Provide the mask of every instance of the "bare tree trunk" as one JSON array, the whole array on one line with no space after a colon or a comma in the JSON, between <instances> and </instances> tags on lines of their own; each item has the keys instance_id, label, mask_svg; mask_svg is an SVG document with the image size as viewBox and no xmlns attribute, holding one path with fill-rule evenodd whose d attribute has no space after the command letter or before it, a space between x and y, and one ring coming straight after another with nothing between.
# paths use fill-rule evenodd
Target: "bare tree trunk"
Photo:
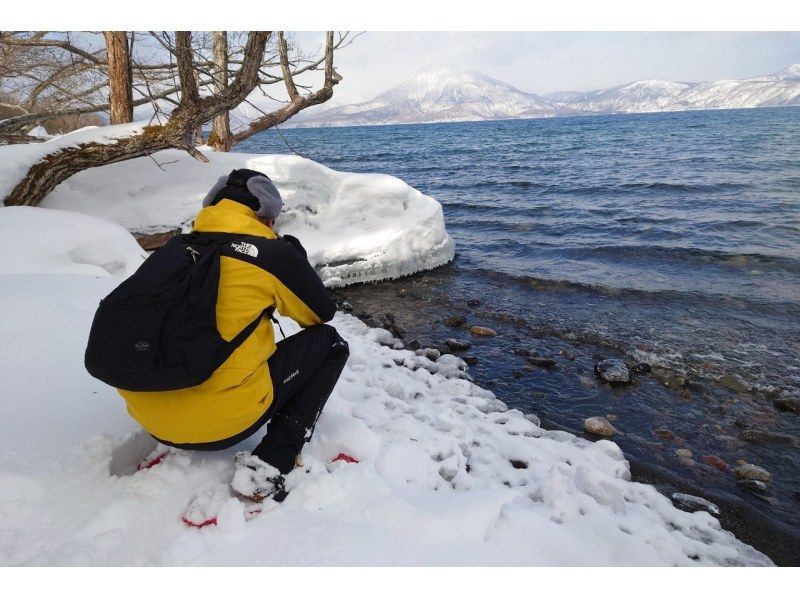
<instances>
[{"instance_id":1,"label":"bare tree trunk","mask_svg":"<svg viewBox=\"0 0 800 598\"><path fill-rule=\"evenodd\" d=\"M228 44L227 31L214 31L213 36L213 53L215 66L214 77L214 88L217 93L224 91L228 83ZM225 111L214 117L211 135L209 139L209 145L217 151L228 152L232 145L229 112Z\"/></svg>"},{"instance_id":2,"label":"bare tree trunk","mask_svg":"<svg viewBox=\"0 0 800 598\"><path fill-rule=\"evenodd\" d=\"M115 144L90 143L58 149L32 165L26 175L5 198L5 205L36 205L59 184L78 172L91 168L148 155L167 148L175 148L184 150L200 161L209 161L193 146L192 137L196 127L210 120L222 111L229 110L241 103L257 85L265 48L272 32L250 31L243 52L242 63L234 79L224 92L201 98L195 77L190 32L180 31L175 34L175 55L181 90L181 101L165 125L145 126L142 133L118 140Z\"/></svg>"},{"instance_id":3,"label":"bare tree trunk","mask_svg":"<svg viewBox=\"0 0 800 598\"><path fill-rule=\"evenodd\" d=\"M127 32L123 31L104 31L104 35L107 49L109 86L110 90L109 98L110 104L110 121L111 125L133 122L133 116L132 71Z\"/></svg>"}]
</instances>

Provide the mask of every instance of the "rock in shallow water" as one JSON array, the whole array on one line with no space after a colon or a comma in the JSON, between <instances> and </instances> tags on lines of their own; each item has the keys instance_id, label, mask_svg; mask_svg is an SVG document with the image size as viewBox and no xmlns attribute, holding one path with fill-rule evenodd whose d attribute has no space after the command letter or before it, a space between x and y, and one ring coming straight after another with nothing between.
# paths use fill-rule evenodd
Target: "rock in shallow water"
<instances>
[{"instance_id":1,"label":"rock in shallow water","mask_svg":"<svg viewBox=\"0 0 800 598\"><path fill-rule=\"evenodd\" d=\"M720 511L719 507L713 503L701 497L680 493L673 493L671 499L679 506L691 511L704 511L714 515L719 515Z\"/></svg>"},{"instance_id":2,"label":"rock in shallow water","mask_svg":"<svg viewBox=\"0 0 800 598\"><path fill-rule=\"evenodd\" d=\"M465 318L461 316L450 316L444 320L445 325L452 327L458 327L462 326L465 322Z\"/></svg>"},{"instance_id":3,"label":"rock in shallow water","mask_svg":"<svg viewBox=\"0 0 800 598\"><path fill-rule=\"evenodd\" d=\"M748 386L737 376L732 374L726 374L719 379L719 383L723 386L737 392L745 392L748 390Z\"/></svg>"},{"instance_id":4,"label":"rock in shallow water","mask_svg":"<svg viewBox=\"0 0 800 598\"><path fill-rule=\"evenodd\" d=\"M688 458L692 458L693 454L691 450L684 448L680 448L676 449L675 454L679 457Z\"/></svg>"},{"instance_id":5,"label":"rock in shallow water","mask_svg":"<svg viewBox=\"0 0 800 598\"><path fill-rule=\"evenodd\" d=\"M471 344L467 342L462 341L452 338L448 338L445 343L451 350L456 351L463 351L467 350L471 348Z\"/></svg>"},{"instance_id":6,"label":"rock in shallow water","mask_svg":"<svg viewBox=\"0 0 800 598\"><path fill-rule=\"evenodd\" d=\"M722 471L727 471L728 467L727 463L719 457L715 455L706 455L701 458L704 462Z\"/></svg>"},{"instance_id":7,"label":"rock in shallow water","mask_svg":"<svg viewBox=\"0 0 800 598\"><path fill-rule=\"evenodd\" d=\"M552 367L556 365L555 360L549 358L535 357L528 357L527 360L530 364L539 367Z\"/></svg>"},{"instance_id":8,"label":"rock in shallow water","mask_svg":"<svg viewBox=\"0 0 800 598\"><path fill-rule=\"evenodd\" d=\"M608 437L612 436L616 431L614 427L606 418L598 416L587 418L584 422L584 430L589 433L601 436Z\"/></svg>"},{"instance_id":9,"label":"rock in shallow water","mask_svg":"<svg viewBox=\"0 0 800 598\"><path fill-rule=\"evenodd\" d=\"M767 430L753 429L746 429L738 436L743 440L754 443L774 443L779 444L794 445L796 442L792 436L771 432Z\"/></svg>"},{"instance_id":10,"label":"rock in shallow water","mask_svg":"<svg viewBox=\"0 0 800 598\"><path fill-rule=\"evenodd\" d=\"M492 337L497 335L496 331L488 327L480 326L473 326L469 329L471 333L479 336L490 336Z\"/></svg>"},{"instance_id":11,"label":"rock in shallow water","mask_svg":"<svg viewBox=\"0 0 800 598\"><path fill-rule=\"evenodd\" d=\"M796 398L788 398L784 397L774 399L773 403L776 408L783 411L788 411L796 413L800 413L800 399Z\"/></svg>"},{"instance_id":12,"label":"rock in shallow water","mask_svg":"<svg viewBox=\"0 0 800 598\"><path fill-rule=\"evenodd\" d=\"M768 484L772 482L772 476L768 471L761 467L749 463L745 463L735 468L734 472L738 478L746 480L756 480Z\"/></svg>"},{"instance_id":13,"label":"rock in shallow water","mask_svg":"<svg viewBox=\"0 0 800 598\"><path fill-rule=\"evenodd\" d=\"M606 359L599 362L595 365L595 372L603 381L614 384L626 384L631 382L631 376L627 366L622 360L616 359Z\"/></svg>"},{"instance_id":14,"label":"rock in shallow water","mask_svg":"<svg viewBox=\"0 0 800 598\"><path fill-rule=\"evenodd\" d=\"M664 427L660 427L655 429L652 431L654 435L664 440L672 440L675 438L675 434L670 430Z\"/></svg>"},{"instance_id":15,"label":"rock in shallow water","mask_svg":"<svg viewBox=\"0 0 800 598\"><path fill-rule=\"evenodd\" d=\"M635 374L644 374L652 372L652 367L646 363L641 362L633 365L631 371Z\"/></svg>"},{"instance_id":16,"label":"rock in shallow water","mask_svg":"<svg viewBox=\"0 0 800 598\"><path fill-rule=\"evenodd\" d=\"M767 492L767 486L764 482L757 480L747 479L743 479L736 482L736 486L746 491L759 494L763 494Z\"/></svg>"}]
</instances>

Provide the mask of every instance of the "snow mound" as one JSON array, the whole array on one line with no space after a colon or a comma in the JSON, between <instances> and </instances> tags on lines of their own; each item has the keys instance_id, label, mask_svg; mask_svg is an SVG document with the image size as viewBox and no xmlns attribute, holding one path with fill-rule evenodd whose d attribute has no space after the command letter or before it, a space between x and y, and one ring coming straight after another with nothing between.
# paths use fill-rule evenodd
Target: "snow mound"
<instances>
[{"instance_id":1,"label":"snow mound","mask_svg":"<svg viewBox=\"0 0 800 598\"><path fill-rule=\"evenodd\" d=\"M277 222L278 233L297 235L308 251L310 260L328 286L398 277L445 264L454 258L454 244L445 227L441 204L396 178L386 175L339 172L298 156L206 152L211 164L202 164L180 151L170 150L154 154L153 159L141 158L81 172L63 183L42 203L46 207L88 213L116 223L134 232L149 233L189 227L191 220L200 208L203 197L218 178L236 168L248 168L264 172L272 178L284 198L284 212Z\"/></svg>"},{"instance_id":2,"label":"snow mound","mask_svg":"<svg viewBox=\"0 0 800 598\"><path fill-rule=\"evenodd\" d=\"M134 272L147 256L127 231L122 227L88 215L29 207L7 207L0 209L0 274L27 273L77 273L124 279Z\"/></svg>"},{"instance_id":3,"label":"snow mound","mask_svg":"<svg viewBox=\"0 0 800 598\"><path fill-rule=\"evenodd\" d=\"M768 558L738 540L706 512L681 512L651 486L630 482L629 468L618 446L608 441L590 442L563 432L544 431L531 416L509 409L490 392L461 377L460 362L432 368L411 352L380 345L388 340L348 314L337 313L333 323L350 345L351 356L302 456L303 465L288 476L289 497L282 505L267 504L259 517L245 524L241 507L228 499L215 528L190 529L180 521L186 507L197 494L220 495L233 474L233 453L255 447L259 434L226 452L179 452L152 468L136 472L136 465L156 445L127 415L117 392L90 377L83 368L83 352L96 304L118 282L112 278L64 272L57 259L50 274L39 273L50 263L39 258L29 261L32 273L0 274L0 344L5 375L0 424L0 565L361 564L771 565ZM74 238L63 236L49 248L57 256L74 248ZM39 232L40 220L15 223L29 241ZM95 219L51 211L48 218L96 223ZM340 452L356 457L358 464L334 460ZM290 335L298 329L292 322L281 321ZM24 216L29 210L1 209Z\"/></svg>"}]
</instances>

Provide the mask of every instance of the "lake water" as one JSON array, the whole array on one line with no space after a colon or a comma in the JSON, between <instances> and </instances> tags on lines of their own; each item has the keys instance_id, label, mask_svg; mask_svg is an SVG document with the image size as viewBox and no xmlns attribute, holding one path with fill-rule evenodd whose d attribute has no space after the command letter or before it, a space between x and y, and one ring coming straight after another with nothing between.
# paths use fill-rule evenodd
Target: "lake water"
<instances>
[{"instance_id":1,"label":"lake water","mask_svg":"<svg viewBox=\"0 0 800 598\"><path fill-rule=\"evenodd\" d=\"M696 485L736 495L782 521L800 526L800 415L778 411L772 399L800 395L800 108L782 108L442 124L281 130L264 132L238 147L241 151L284 153L294 151L338 170L394 174L442 203L447 227L456 242L457 256L453 265L399 281L360 286L345 292L358 311L390 312L411 337L434 346L449 336L470 341L478 362L469 372L514 407L539 413L546 421L580 432L585 416L612 414L619 432L614 438L629 455L665 468ZM638 376L632 387L612 388L597 381L591 367L602 356L653 365L653 373ZM769 496L757 497L737 487L731 469L739 458L766 467L776 478ZM466 329L451 329L440 322L448 314L463 315L468 321L492 326L502 334L492 339L472 339ZM534 368L514 352L520 347L558 358L556 368ZM703 461L710 454L730 465L724 472ZM693 451L691 461L675 457L677 447Z\"/></svg>"}]
</instances>

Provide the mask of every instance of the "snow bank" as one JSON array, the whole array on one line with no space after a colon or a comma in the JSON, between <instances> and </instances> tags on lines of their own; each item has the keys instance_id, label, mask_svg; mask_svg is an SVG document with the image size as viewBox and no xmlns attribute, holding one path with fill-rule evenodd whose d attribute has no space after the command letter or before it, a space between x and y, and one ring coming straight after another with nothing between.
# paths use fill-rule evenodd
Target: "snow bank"
<instances>
[{"instance_id":1,"label":"snow bank","mask_svg":"<svg viewBox=\"0 0 800 598\"><path fill-rule=\"evenodd\" d=\"M108 277L125 278L134 272L147 256L127 231L119 226L91 216L76 213L28 207L5 207L0 210L0 274L27 273L77 273Z\"/></svg>"},{"instance_id":2,"label":"snow bank","mask_svg":"<svg viewBox=\"0 0 800 598\"><path fill-rule=\"evenodd\" d=\"M353 317L339 313L333 322L350 344L351 357L302 457L305 466L289 475L290 496L282 505L269 504L258 518L245 524L233 503L216 528L188 529L179 518L196 492L225 484L232 474L232 454L253 447L258 437L220 453L182 453L151 469L135 472L135 465L154 445L128 416L116 392L85 374L81 359L96 303L117 283L114 279L76 274L0 274L0 342L4 375L0 436L0 565L137 564L460 564L767 565L769 559L734 538L709 513L682 513L651 486L630 482L628 466L619 448L609 441L589 442L563 432L548 432L469 381L429 371L413 353L379 345L385 338ZM341 451L359 458L359 463L330 462ZM74 244L66 237L62 247L51 247L58 256L69 252ZM77 216L52 212L50 216L68 221ZM284 320L283 329L292 334L297 328ZM19 232L35 239L39 229ZM37 273L43 262L34 259L33 268Z\"/></svg>"},{"instance_id":3,"label":"snow bank","mask_svg":"<svg viewBox=\"0 0 800 598\"><path fill-rule=\"evenodd\" d=\"M218 177L235 168L249 168L267 173L274 180L284 199L284 212L277 224L278 231L301 239L325 283L330 286L397 277L443 265L454 258L454 243L445 228L441 205L395 177L384 175L339 172L297 156L205 152L212 163L203 165L177 149L154 154L153 159L142 158L85 171L64 182L43 202L42 206L90 214L118 224L134 232L149 233L189 227L192 219L201 207L202 199ZM78 144L86 134L97 136L103 128L66 135L46 143L0 148L0 179L9 190L25 171L20 165L33 163L51 143Z\"/></svg>"}]
</instances>

